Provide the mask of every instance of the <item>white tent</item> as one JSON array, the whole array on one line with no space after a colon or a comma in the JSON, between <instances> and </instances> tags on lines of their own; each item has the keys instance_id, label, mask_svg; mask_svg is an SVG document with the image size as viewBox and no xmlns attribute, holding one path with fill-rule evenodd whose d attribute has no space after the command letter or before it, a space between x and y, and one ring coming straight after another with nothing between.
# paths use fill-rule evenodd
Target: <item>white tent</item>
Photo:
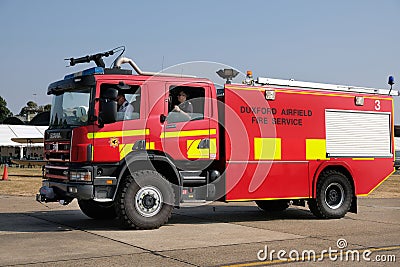
<instances>
[{"instance_id":1,"label":"white tent","mask_svg":"<svg viewBox=\"0 0 400 267\"><path fill-rule=\"evenodd\" d=\"M31 146L43 146L43 142L37 143L38 138L43 140L44 136L44 131L49 127L45 126L41 126L19 125L0 125L0 146L7 146L24 147L28 145ZM29 141L34 139L36 142ZM14 142L12 139L13 139L19 142Z\"/></svg>"},{"instance_id":2,"label":"white tent","mask_svg":"<svg viewBox=\"0 0 400 267\"><path fill-rule=\"evenodd\" d=\"M15 125L6 125L2 124L4 125L0 125L0 162L3 163L9 162L10 160L21 159L26 158L35 160L43 158L43 152L44 146L43 142L44 136L44 131L49 127L45 126Z\"/></svg>"}]
</instances>

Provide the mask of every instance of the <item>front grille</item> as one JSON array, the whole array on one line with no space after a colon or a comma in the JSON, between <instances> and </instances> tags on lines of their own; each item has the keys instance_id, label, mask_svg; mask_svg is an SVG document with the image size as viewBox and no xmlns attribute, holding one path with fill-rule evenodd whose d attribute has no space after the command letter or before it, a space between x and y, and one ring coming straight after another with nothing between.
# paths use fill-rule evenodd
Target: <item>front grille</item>
<instances>
[{"instance_id":1,"label":"front grille","mask_svg":"<svg viewBox=\"0 0 400 267\"><path fill-rule=\"evenodd\" d=\"M56 166L50 166L46 165L45 168L45 178L48 179L55 179L60 180L58 179L67 180L68 178L68 167Z\"/></svg>"},{"instance_id":2,"label":"front grille","mask_svg":"<svg viewBox=\"0 0 400 267\"><path fill-rule=\"evenodd\" d=\"M72 133L72 129L48 129L45 133L45 140L44 145L45 159L50 162L69 162L70 160L71 143Z\"/></svg>"},{"instance_id":3,"label":"front grille","mask_svg":"<svg viewBox=\"0 0 400 267\"><path fill-rule=\"evenodd\" d=\"M71 145L70 141L66 141L50 142L46 141L45 144L45 155L47 160L50 161L70 161L70 151Z\"/></svg>"},{"instance_id":4,"label":"front grille","mask_svg":"<svg viewBox=\"0 0 400 267\"><path fill-rule=\"evenodd\" d=\"M60 143L62 142L58 143L58 150L63 151L69 151L70 149L70 145L67 141L67 143ZM50 150L48 151L54 150L54 145L55 143L53 142L49 142L51 143L46 143L45 148L45 150Z\"/></svg>"}]
</instances>

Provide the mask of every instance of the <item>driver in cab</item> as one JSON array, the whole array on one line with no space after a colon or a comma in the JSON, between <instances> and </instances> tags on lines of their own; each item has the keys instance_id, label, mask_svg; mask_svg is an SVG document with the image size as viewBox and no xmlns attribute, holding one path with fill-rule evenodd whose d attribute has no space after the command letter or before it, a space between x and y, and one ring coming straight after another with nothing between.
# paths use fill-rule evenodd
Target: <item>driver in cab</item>
<instances>
[{"instance_id":1,"label":"driver in cab","mask_svg":"<svg viewBox=\"0 0 400 267\"><path fill-rule=\"evenodd\" d=\"M134 109L133 105L132 105L126 100L125 95L126 94L120 93L119 93L116 99L117 103L118 118L120 118L117 120L121 120L123 117L123 120L131 119ZM118 115L120 114L124 114L122 116Z\"/></svg>"}]
</instances>

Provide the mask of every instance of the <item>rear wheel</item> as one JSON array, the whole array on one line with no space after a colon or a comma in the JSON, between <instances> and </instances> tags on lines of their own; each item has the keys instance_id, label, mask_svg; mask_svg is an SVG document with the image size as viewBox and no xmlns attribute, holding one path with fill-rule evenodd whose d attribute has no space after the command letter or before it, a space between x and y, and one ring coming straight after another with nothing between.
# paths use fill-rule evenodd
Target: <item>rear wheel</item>
<instances>
[{"instance_id":1,"label":"rear wheel","mask_svg":"<svg viewBox=\"0 0 400 267\"><path fill-rule=\"evenodd\" d=\"M125 177L125 182L118 194L116 210L119 220L124 227L139 229L155 229L166 223L172 214L174 199L174 193L171 185L162 175L154 171L146 170L132 173L132 175Z\"/></svg>"},{"instance_id":2,"label":"rear wheel","mask_svg":"<svg viewBox=\"0 0 400 267\"><path fill-rule=\"evenodd\" d=\"M311 199L308 203L310 211L316 216L320 218L330 219L333 218L340 218L344 217L349 210L351 206L353 194L352 186L350 182L346 176L342 173L338 171L333 170L329 170L322 173L317 183L316 192L316 199Z\"/></svg>"},{"instance_id":3,"label":"rear wheel","mask_svg":"<svg viewBox=\"0 0 400 267\"><path fill-rule=\"evenodd\" d=\"M107 202L105 203L97 202L93 200L78 200L78 204L82 212L89 217L95 219L104 219L102 220L110 219L114 219L117 215L115 211L114 202Z\"/></svg>"},{"instance_id":4,"label":"rear wheel","mask_svg":"<svg viewBox=\"0 0 400 267\"><path fill-rule=\"evenodd\" d=\"M289 206L289 201L287 200L257 200L259 201L255 201L258 207L267 212L280 212L286 210Z\"/></svg>"}]
</instances>

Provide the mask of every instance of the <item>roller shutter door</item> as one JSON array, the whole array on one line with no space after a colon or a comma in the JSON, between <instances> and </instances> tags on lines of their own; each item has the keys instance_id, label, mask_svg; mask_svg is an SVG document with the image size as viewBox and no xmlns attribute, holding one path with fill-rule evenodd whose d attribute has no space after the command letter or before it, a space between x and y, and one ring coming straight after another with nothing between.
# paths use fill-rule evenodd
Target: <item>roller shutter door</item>
<instances>
[{"instance_id":1,"label":"roller shutter door","mask_svg":"<svg viewBox=\"0 0 400 267\"><path fill-rule=\"evenodd\" d=\"M374 112L342 111L344 110L325 110L326 134L326 147L327 157L391 157L391 122L390 113Z\"/></svg>"}]
</instances>

